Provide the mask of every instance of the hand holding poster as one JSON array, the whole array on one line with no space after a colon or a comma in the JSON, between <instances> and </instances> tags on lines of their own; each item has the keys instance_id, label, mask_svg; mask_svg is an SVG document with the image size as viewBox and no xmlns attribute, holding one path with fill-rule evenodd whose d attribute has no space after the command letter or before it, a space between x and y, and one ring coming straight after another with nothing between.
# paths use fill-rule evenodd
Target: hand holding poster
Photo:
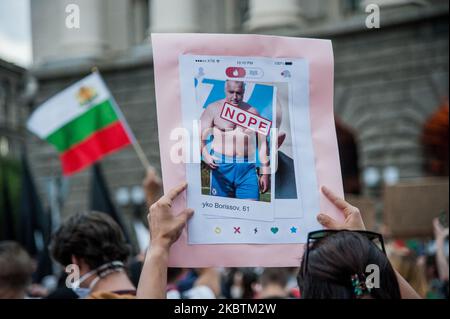
<instances>
[{"instance_id":1,"label":"hand holding poster","mask_svg":"<svg viewBox=\"0 0 450 319\"><path fill-rule=\"evenodd\" d=\"M183 180L187 180L189 186L186 194L173 203L177 212L188 206L196 211L187 229L171 249L171 266L193 267L212 266L298 266L307 233L320 228L315 216L321 211L338 217L335 208L324 199L319 190L321 185L326 185L342 196L342 185L333 116L333 63L331 42L322 40L243 35L152 35L154 55L155 78L162 171L166 191Z\"/></svg>"}]
</instances>

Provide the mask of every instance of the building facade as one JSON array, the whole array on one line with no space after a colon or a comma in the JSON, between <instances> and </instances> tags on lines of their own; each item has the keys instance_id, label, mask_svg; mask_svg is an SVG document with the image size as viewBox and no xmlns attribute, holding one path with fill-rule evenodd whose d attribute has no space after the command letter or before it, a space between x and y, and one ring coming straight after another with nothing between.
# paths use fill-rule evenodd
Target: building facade
<instances>
[{"instance_id":1,"label":"building facade","mask_svg":"<svg viewBox=\"0 0 450 319\"><path fill-rule=\"evenodd\" d=\"M31 88L27 83L27 73L25 69L0 59L0 239L5 233L5 210L10 208L12 219L17 215L20 192L20 156L22 148L26 145L25 137L26 137L24 125L29 112L27 95Z\"/></svg>"},{"instance_id":2,"label":"building facade","mask_svg":"<svg viewBox=\"0 0 450 319\"><path fill-rule=\"evenodd\" d=\"M426 121L448 98L448 1L406 0L276 0L225 1L215 0L43 0L31 2L34 65L31 72L40 85L32 105L37 106L55 93L89 73L93 66L98 67L152 164L160 168L151 48L148 36L152 32L256 33L332 39L335 57L335 110L341 147L341 157L348 192L366 192L368 187L363 178L367 172L378 172L380 180L385 172L393 172L403 179L425 176L423 147L420 137ZM102 163L108 181L113 192L122 187L130 188L140 184L145 172L131 147L104 159ZM27 144L35 175L39 181L60 174L60 164L55 150L49 145L28 134ZM65 214L87 208L89 171L84 171L70 178L70 191L63 210ZM377 4L380 9L380 29L367 29L366 21L371 11L364 12L369 4ZM77 4L80 10L80 29L69 29L65 24L72 11L66 11L68 4Z\"/></svg>"}]
</instances>

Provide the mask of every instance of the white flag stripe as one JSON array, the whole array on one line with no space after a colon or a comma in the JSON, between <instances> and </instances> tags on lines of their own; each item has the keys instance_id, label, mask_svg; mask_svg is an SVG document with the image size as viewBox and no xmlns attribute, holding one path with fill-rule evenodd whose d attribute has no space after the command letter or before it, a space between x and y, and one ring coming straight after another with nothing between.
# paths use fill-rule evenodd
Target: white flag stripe
<instances>
[{"instance_id":1,"label":"white flag stripe","mask_svg":"<svg viewBox=\"0 0 450 319\"><path fill-rule=\"evenodd\" d=\"M30 117L29 121L27 123L27 128L32 132L41 138L44 139L52 133L81 115L87 111L91 107L105 101L111 97L108 89L104 84L99 74L95 72L69 87L51 98L46 102L37 108ZM79 89L84 86L89 87L94 89L97 95L95 99L88 105L84 106L80 105L76 97Z\"/></svg>"}]
</instances>

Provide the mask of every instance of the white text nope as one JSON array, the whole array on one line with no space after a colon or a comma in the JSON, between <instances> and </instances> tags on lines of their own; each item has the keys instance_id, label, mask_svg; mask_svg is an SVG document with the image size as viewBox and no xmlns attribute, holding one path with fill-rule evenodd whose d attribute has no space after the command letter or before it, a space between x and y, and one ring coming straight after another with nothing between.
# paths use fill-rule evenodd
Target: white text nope
<instances>
[{"instance_id":1,"label":"white text nope","mask_svg":"<svg viewBox=\"0 0 450 319\"><path fill-rule=\"evenodd\" d=\"M225 102L221 114L221 118L243 127L254 131L267 136L270 132L272 122L269 120L244 110L240 108L229 103Z\"/></svg>"}]
</instances>

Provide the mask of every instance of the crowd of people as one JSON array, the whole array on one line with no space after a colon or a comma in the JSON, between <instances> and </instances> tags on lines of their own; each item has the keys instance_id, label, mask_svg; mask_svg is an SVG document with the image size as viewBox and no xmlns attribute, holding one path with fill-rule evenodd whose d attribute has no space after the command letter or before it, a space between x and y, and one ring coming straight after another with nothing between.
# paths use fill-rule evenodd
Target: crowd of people
<instances>
[{"instance_id":1,"label":"crowd of people","mask_svg":"<svg viewBox=\"0 0 450 319\"><path fill-rule=\"evenodd\" d=\"M137 257L130 256L131 250L120 227L109 215L99 212L88 212L74 214L64 221L52 237L49 249L53 258L61 267L59 282L50 289L31 283L32 274L36 269L36 263L20 245L11 241L0 242L0 298L33 298L64 299L71 298L114 299L137 298L200 299L225 298L229 299L320 298L356 299L361 298L388 299L411 298L448 298L448 230L437 218L433 224L435 237L431 242L417 241L403 241L384 238L379 234L366 231L359 209L337 196L330 190L324 187L320 191L344 214L342 223L321 212L316 218L325 229L310 233L301 263L295 268L207 268L189 269L168 267L169 248L179 237L189 218L193 215L194 211L188 208L181 212L173 212L171 203L189 186L184 182L159 198L161 181L151 169L144 181L149 206L148 221L151 238L148 249ZM379 277L374 281L369 281L366 270L368 265L378 265Z\"/></svg>"}]
</instances>

